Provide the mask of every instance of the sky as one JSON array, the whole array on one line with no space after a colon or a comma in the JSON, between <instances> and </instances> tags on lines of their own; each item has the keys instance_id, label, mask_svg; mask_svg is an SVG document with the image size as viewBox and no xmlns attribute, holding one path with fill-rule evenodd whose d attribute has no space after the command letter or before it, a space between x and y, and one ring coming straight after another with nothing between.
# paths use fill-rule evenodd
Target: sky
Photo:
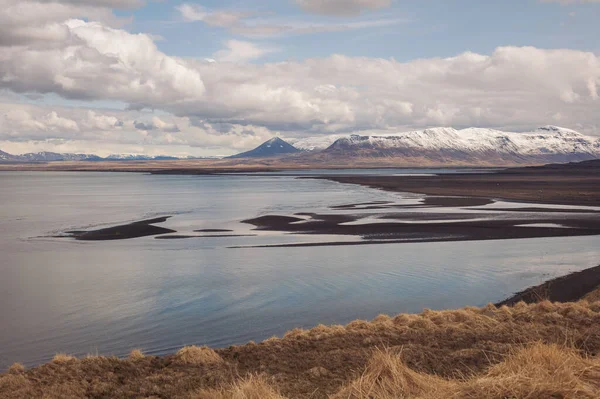
<instances>
[{"instance_id":1,"label":"sky","mask_svg":"<svg viewBox=\"0 0 600 399\"><path fill-rule=\"evenodd\" d=\"M275 136L294 138L333 134L383 134L442 126L458 128L479 127L520 132L546 125L566 127L594 137L600 134L600 0L264 0L259 2L246 0L0 0L0 150L15 154L43 151L87 153L102 155L131 153L153 155L198 156L228 155L250 149Z\"/></svg>"}]
</instances>

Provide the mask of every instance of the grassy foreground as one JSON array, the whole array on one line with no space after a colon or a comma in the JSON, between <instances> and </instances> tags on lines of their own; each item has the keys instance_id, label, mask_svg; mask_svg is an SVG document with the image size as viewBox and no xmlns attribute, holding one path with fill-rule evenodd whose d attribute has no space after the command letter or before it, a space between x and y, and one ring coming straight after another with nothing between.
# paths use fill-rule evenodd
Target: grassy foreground
<instances>
[{"instance_id":1,"label":"grassy foreground","mask_svg":"<svg viewBox=\"0 0 600 399\"><path fill-rule=\"evenodd\" d=\"M519 303L512 307L503 306L442 311L427 310L418 315L379 316L371 322L355 321L345 326L319 326L310 330L292 330L282 338L273 338L259 344L254 343L217 350L201 347L185 347L174 355L162 357L146 356L141 351L133 351L128 359L94 356L78 359L62 354L48 364L28 370L17 364L0 377L0 398L153 398L221 399L328 398L378 399L409 398L429 399L440 398L550 398L575 399L600 398L600 288L579 302L563 303L542 302L534 304Z\"/></svg>"}]
</instances>

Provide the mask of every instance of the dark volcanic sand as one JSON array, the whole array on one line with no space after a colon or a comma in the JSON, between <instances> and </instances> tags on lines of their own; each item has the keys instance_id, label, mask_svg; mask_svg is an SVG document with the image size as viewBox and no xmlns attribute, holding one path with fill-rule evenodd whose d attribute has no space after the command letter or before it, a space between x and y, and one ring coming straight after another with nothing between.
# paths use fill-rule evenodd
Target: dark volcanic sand
<instances>
[{"instance_id":1,"label":"dark volcanic sand","mask_svg":"<svg viewBox=\"0 0 600 399\"><path fill-rule=\"evenodd\" d=\"M390 191L407 192L445 196L464 196L490 198L497 198L521 201L571 205L600 206L600 171L594 176L570 176L558 175L548 176L537 174L498 174L418 176L323 176L318 178L344 183L357 184Z\"/></svg>"},{"instance_id":2,"label":"dark volcanic sand","mask_svg":"<svg viewBox=\"0 0 600 399\"><path fill-rule=\"evenodd\" d=\"M531 287L497 304L496 306L503 306L501 305L513 306L521 301L528 303L533 303L548 299L552 302L572 302L580 300L587 294L600 286L600 266L599 266L554 279L537 286Z\"/></svg>"},{"instance_id":3,"label":"dark volcanic sand","mask_svg":"<svg viewBox=\"0 0 600 399\"><path fill-rule=\"evenodd\" d=\"M414 242L517 239L523 238L600 235L600 211L591 209L578 210L536 207L502 208L475 208L494 203L494 198L532 202L573 205L600 206L600 160L577 164L550 165L543 167L511 169L492 173L427 176L398 176L360 175L304 177L330 180L342 183L358 184L391 191L419 193L433 195L422 199L421 204L399 205L384 201L340 205L329 208L335 211L358 212L354 214L327 214L301 213L297 216L309 216L310 220L302 221L286 216L271 215L244 221L255 226L259 230L267 230L305 234L348 235L361 237L364 241L284 244L270 247L292 247ZM406 212L410 209L433 208L462 208L479 213L459 213L451 209L446 213ZM366 217L379 219L383 221L358 224L348 224ZM363 210L386 210L389 212L358 214ZM385 219L404 223L384 222Z\"/></svg>"},{"instance_id":4,"label":"dark volcanic sand","mask_svg":"<svg viewBox=\"0 0 600 399\"><path fill-rule=\"evenodd\" d=\"M516 218L443 222L445 214L432 214L432 219L427 219L428 215L418 218L412 213L385 214L387 219L404 218L413 218L405 223L379 222L356 224L344 224L359 220L365 216L377 217L381 215L319 214L305 213L301 215L311 216L307 221L287 216L272 215L244 221L242 222L256 226L256 230L263 230L316 235L360 236L364 241L321 242L274 245L266 245L266 247L299 247L345 245L358 245L382 243L425 242L479 240L491 240L548 237L600 235L600 216L569 214L558 219L542 214L537 219L524 219ZM559 224L565 227L551 226L536 226L540 224ZM424 220L431 220L427 223L418 223ZM474 217L481 215L470 215Z\"/></svg>"},{"instance_id":5,"label":"dark volcanic sand","mask_svg":"<svg viewBox=\"0 0 600 399\"><path fill-rule=\"evenodd\" d=\"M165 222L169 217L161 217L153 219L139 221L124 225L89 231L74 231L68 232L71 236L77 240L86 241L94 241L117 240L129 239L150 236L173 233L176 231L162 227L154 226L153 224Z\"/></svg>"},{"instance_id":6,"label":"dark volcanic sand","mask_svg":"<svg viewBox=\"0 0 600 399\"><path fill-rule=\"evenodd\" d=\"M344 183L359 184L390 191L407 192L444 196L455 196L496 198L521 201L571 205L577 205L600 206L600 160L562 165L549 165L540 167L518 168L489 173L475 174L452 174L429 176L379 176L359 175L304 177L323 179Z\"/></svg>"},{"instance_id":7,"label":"dark volcanic sand","mask_svg":"<svg viewBox=\"0 0 600 399\"><path fill-rule=\"evenodd\" d=\"M155 239L168 240L186 239L197 238L212 238L235 237L253 237L257 235L227 234L222 234L220 235L163 235L155 237Z\"/></svg>"},{"instance_id":8,"label":"dark volcanic sand","mask_svg":"<svg viewBox=\"0 0 600 399\"><path fill-rule=\"evenodd\" d=\"M225 229L201 229L199 230L194 230L194 232L205 233L216 233L229 232L233 232L233 230Z\"/></svg>"}]
</instances>

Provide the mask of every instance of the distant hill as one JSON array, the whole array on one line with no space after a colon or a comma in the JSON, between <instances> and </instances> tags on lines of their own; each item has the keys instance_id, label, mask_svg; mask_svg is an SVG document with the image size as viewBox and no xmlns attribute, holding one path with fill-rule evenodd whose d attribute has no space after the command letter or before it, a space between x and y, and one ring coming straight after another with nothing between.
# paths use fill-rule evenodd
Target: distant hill
<instances>
[{"instance_id":1,"label":"distant hill","mask_svg":"<svg viewBox=\"0 0 600 399\"><path fill-rule=\"evenodd\" d=\"M125 154L112 154L105 158L101 158L101 160L114 161L133 161L156 160L177 160L181 158L169 156L147 156L143 155Z\"/></svg>"},{"instance_id":2,"label":"distant hill","mask_svg":"<svg viewBox=\"0 0 600 399\"><path fill-rule=\"evenodd\" d=\"M232 156L227 158L262 158L271 157L300 152L301 151L290 144L278 137L276 137L269 140L252 150Z\"/></svg>"},{"instance_id":3,"label":"distant hill","mask_svg":"<svg viewBox=\"0 0 600 399\"><path fill-rule=\"evenodd\" d=\"M11 154L4 152L0 150L0 162L13 162L18 161L17 157Z\"/></svg>"},{"instance_id":4,"label":"distant hill","mask_svg":"<svg viewBox=\"0 0 600 399\"><path fill-rule=\"evenodd\" d=\"M385 158L385 162L390 163L397 159L404 164L412 164L416 166L436 164L474 165L499 166L515 164L537 164L575 162L600 158L600 138L586 136L572 130L553 126L544 126L532 132L523 133L505 132L491 129L473 128L458 130L451 128L436 128L400 133L394 133L383 135L369 135L327 136L297 140L294 145L329 163L334 163L338 160L346 162L353 159L370 159L374 161Z\"/></svg>"},{"instance_id":5,"label":"distant hill","mask_svg":"<svg viewBox=\"0 0 600 399\"><path fill-rule=\"evenodd\" d=\"M63 161L135 161L158 160L177 160L181 158L169 156L152 156L129 154L114 154L104 158L93 154L82 154L64 153L46 152L30 153L19 155L14 155L1 151L0 152L0 162L9 163L39 163ZM188 157L186 159L198 159Z\"/></svg>"},{"instance_id":6,"label":"distant hill","mask_svg":"<svg viewBox=\"0 0 600 399\"><path fill-rule=\"evenodd\" d=\"M424 167L437 166L520 166L575 162L600 159L600 138L583 135L573 130L554 126L543 126L531 132L520 133L481 128L469 128L460 130L444 127L405 132L370 135L324 135L286 141L278 137L273 138L254 149L228 158L232 159L257 158L277 158L277 162L306 165L320 167L325 165L341 167L382 166ZM0 163L28 162L39 163L58 161L142 161L192 159L203 159L194 157L179 158L168 156L152 156L131 154L111 155L105 158L94 155L45 152L13 155L0 151Z\"/></svg>"},{"instance_id":7,"label":"distant hill","mask_svg":"<svg viewBox=\"0 0 600 399\"><path fill-rule=\"evenodd\" d=\"M98 156L94 155L82 154L60 153L48 152L39 152L37 153L29 153L17 156L18 160L24 162L41 162L64 161L88 161L101 160L102 158Z\"/></svg>"}]
</instances>

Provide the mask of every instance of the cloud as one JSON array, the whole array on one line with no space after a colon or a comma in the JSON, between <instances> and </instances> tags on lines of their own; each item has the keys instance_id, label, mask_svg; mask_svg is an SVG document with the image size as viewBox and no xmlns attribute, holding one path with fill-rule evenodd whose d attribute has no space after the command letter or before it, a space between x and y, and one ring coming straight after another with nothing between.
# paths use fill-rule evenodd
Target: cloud
<instances>
[{"instance_id":1,"label":"cloud","mask_svg":"<svg viewBox=\"0 0 600 399\"><path fill-rule=\"evenodd\" d=\"M87 5L97 7L102 7L122 9L134 8L142 6L145 2L142 0L37 0L38 3L57 3L77 5Z\"/></svg>"},{"instance_id":2,"label":"cloud","mask_svg":"<svg viewBox=\"0 0 600 399\"><path fill-rule=\"evenodd\" d=\"M194 64L203 77L208 92L203 99L176 107L170 107L169 111L181 115L191 115L208 120L268 127L274 131L306 132L312 134L380 129L395 129L438 125L495 127L520 130L546 124L557 111L566 116L563 124L593 133L600 124L600 117L596 111L599 104L600 58L592 53L572 50L547 50L530 47L499 47L490 56L468 52L449 58L434 58L403 62L387 59L335 55L327 58L309 59L302 62L283 62L261 65L245 65L199 62Z\"/></svg>"},{"instance_id":3,"label":"cloud","mask_svg":"<svg viewBox=\"0 0 600 399\"><path fill-rule=\"evenodd\" d=\"M0 12L0 46L26 45L30 46L35 45L43 47L61 45L65 44L72 40L69 30L63 23L70 19L84 19L90 21L101 22L107 26L118 27L130 22L131 18L118 17L113 13L113 9L129 9L141 6L145 3L140 0L1 0L2 8Z\"/></svg>"},{"instance_id":4,"label":"cloud","mask_svg":"<svg viewBox=\"0 0 600 399\"><path fill-rule=\"evenodd\" d=\"M500 47L489 55L466 52L450 58L432 58L403 62L387 59L336 55L297 62L281 62L265 64L248 64L241 61L257 54L250 44L250 53L241 52L234 58L241 62L208 62L197 60L170 59L155 49L149 39L132 35L123 37L149 45L129 54L127 40L122 40L123 33L117 31L116 36L99 34L85 50L100 49L85 58L81 56L75 65L85 62L85 66L72 71L70 63L57 65L51 56L16 64L11 76L10 87L74 97L80 88L91 99L117 99L132 105L127 117L100 113L71 116L67 111L59 112L57 116L75 121L84 135L102 130L102 137L136 143L140 140L151 140L169 145L211 146L215 136L229 137L228 148L235 148L246 127L263 139L279 131L288 137L332 133L394 131L438 125L458 127L478 126L512 130L525 130L550 123L560 114L561 125L592 134L600 134L600 58L592 53L565 49L549 50L530 47ZM22 126L8 129L14 135L28 137L28 130L36 137L52 132L44 117L54 110L50 109L34 118L25 118ZM162 110L174 116L163 124L143 115L143 108ZM14 56L0 61L0 72L24 55L17 52ZM200 75L203 90L189 90ZM103 31L79 21L95 34ZM7 85L7 72L0 73L2 85ZM166 67L171 61L183 69ZM26 71L19 75L16 65L21 65ZM120 53L111 48L117 42ZM135 121L145 124L135 128ZM256 144L254 139L243 142ZM172 133L168 141L165 133Z\"/></svg>"},{"instance_id":5,"label":"cloud","mask_svg":"<svg viewBox=\"0 0 600 399\"><path fill-rule=\"evenodd\" d=\"M352 16L368 10L373 10L388 7L391 5L391 0L295 0L296 3L303 9L308 12L325 15L342 16Z\"/></svg>"},{"instance_id":6,"label":"cloud","mask_svg":"<svg viewBox=\"0 0 600 399\"><path fill-rule=\"evenodd\" d=\"M159 116L151 113L135 111L109 111L41 106L26 104L0 103L0 149L12 153L44 151L60 152L93 153L104 156L114 153L133 153L183 155L229 155L260 144L276 134L263 127L249 125L225 124L212 124L202 120L165 114Z\"/></svg>"},{"instance_id":7,"label":"cloud","mask_svg":"<svg viewBox=\"0 0 600 399\"><path fill-rule=\"evenodd\" d=\"M184 20L192 22L195 21L202 21L212 26L227 27L235 26L242 19L252 15L252 13L236 11L219 10L215 11L211 11L202 6L184 3L176 7L181 14Z\"/></svg>"},{"instance_id":8,"label":"cloud","mask_svg":"<svg viewBox=\"0 0 600 399\"><path fill-rule=\"evenodd\" d=\"M171 133L175 133L180 132L179 127L174 123L169 123L165 122L155 115L149 122L139 121L134 121L133 125L136 129L141 130L148 131L159 130L163 132Z\"/></svg>"},{"instance_id":9,"label":"cloud","mask_svg":"<svg viewBox=\"0 0 600 399\"><path fill-rule=\"evenodd\" d=\"M231 10L210 10L201 6L189 4L181 4L177 9L185 21L192 22L200 21L208 25L227 29L234 34L250 37L264 37L282 35L299 35L323 32L334 32L388 26L403 22L403 20L395 18L391 19L361 20L342 23L317 23L313 21L289 20L274 18L262 18L254 13L250 12Z\"/></svg>"},{"instance_id":10,"label":"cloud","mask_svg":"<svg viewBox=\"0 0 600 399\"><path fill-rule=\"evenodd\" d=\"M212 56L217 60L223 62L230 62L239 63L257 59L269 53L277 51L276 49L259 45L254 43L237 40L229 40L225 42L226 49L219 51Z\"/></svg>"},{"instance_id":11,"label":"cloud","mask_svg":"<svg viewBox=\"0 0 600 399\"><path fill-rule=\"evenodd\" d=\"M55 45L42 48L19 46L3 47L0 52L0 86L18 92L55 93L67 98L82 99L112 99L138 104L168 102L178 103L201 97L205 90L201 76L198 71L189 67L185 61L168 56L158 50L151 38L142 34L131 34L123 30L110 28L96 22L87 22L80 20L69 20L59 25L61 29L67 32L64 40L56 40Z\"/></svg>"}]
</instances>

